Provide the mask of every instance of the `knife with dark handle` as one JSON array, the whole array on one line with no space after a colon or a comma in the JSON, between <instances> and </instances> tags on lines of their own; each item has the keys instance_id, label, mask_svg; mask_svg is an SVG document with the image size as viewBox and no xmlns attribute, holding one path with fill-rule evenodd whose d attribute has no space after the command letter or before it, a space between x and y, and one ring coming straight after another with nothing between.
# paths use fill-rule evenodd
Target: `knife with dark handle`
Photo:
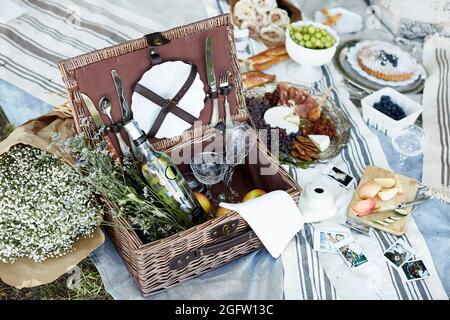
<instances>
[{"instance_id":1,"label":"knife with dark handle","mask_svg":"<svg viewBox=\"0 0 450 320\"><path fill-rule=\"evenodd\" d=\"M122 116L123 123L126 123L132 119L132 117L131 110L125 95L125 92L121 77L120 76L118 72L114 69L110 71L112 72L111 73L116 90L120 105L120 108ZM133 155L138 158L139 158L139 153L138 153L134 144L130 139L130 143Z\"/></svg>"},{"instance_id":2,"label":"knife with dark handle","mask_svg":"<svg viewBox=\"0 0 450 320\"><path fill-rule=\"evenodd\" d=\"M219 120L219 105L217 95L217 85L214 66L212 48L212 40L209 35L206 40L205 49L205 58L207 78L208 83L209 87L209 92L210 98L212 102L212 111L211 115L210 124L213 128L218 124Z\"/></svg>"},{"instance_id":3,"label":"knife with dark handle","mask_svg":"<svg viewBox=\"0 0 450 320\"><path fill-rule=\"evenodd\" d=\"M130 120L131 118L131 114L130 110L129 105L126 98L123 84L121 78L119 74L115 69L111 70L111 74L113 79L116 90L120 105L121 109L122 119L124 123Z\"/></svg>"},{"instance_id":4,"label":"knife with dark handle","mask_svg":"<svg viewBox=\"0 0 450 320\"><path fill-rule=\"evenodd\" d=\"M99 113L90 97L83 93L81 93L81 94L84 104L88 110L92 119L96 125L97 129L103 126L104 126L104 124ZM103 138L107 145L109 151L113 159L118 159L119 155L115 149L110 139L107 135L104 135Z\"/></svg>"}]
</instances>

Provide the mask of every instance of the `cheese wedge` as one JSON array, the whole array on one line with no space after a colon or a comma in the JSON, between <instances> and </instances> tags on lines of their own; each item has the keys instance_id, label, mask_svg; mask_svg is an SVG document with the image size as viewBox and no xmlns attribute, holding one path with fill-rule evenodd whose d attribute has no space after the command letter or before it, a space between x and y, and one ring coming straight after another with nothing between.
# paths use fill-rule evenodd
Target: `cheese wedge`
<instances>
[{"instance_id":1,"label":"cheese wedge","mask_svg":"<svg viewBox=\"0 0 450 320\"><path fill-rule=\"evenodd\" d=\"M325 135L309 135L308 137L311 141L320 151L321 152L325 151L330 145L330 140L329 136Z\"/></svg>"},{"instance_id":2,"label":"cheese wedge","mask_svg":"<svg viewBox=\"0 0 450 320\"><path fill-rule=\"evenodd\" d=\"M291 108L284 106L277 106L268 109L264 114L264 118L265 122L273 128L277 127L282 129L286 129L287 134L296 133L299 131L300 120L299 116L295 115L293 110Z\"/></svg>"}]
</instances>

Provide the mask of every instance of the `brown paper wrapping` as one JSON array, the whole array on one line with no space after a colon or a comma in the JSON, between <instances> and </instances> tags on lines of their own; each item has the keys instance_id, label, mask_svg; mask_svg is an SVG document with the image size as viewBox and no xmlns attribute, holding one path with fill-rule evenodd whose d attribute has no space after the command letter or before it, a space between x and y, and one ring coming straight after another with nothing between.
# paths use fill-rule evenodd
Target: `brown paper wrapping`
<instances>
[{"instance_id":1,"label":"brown paper wrapping","mask_svg":"<svg viewBox=\"0 0 450 320\"><path fill-rule=\"evenodd\" d=\"M54 258L48 259L41 263L38 263L30 259L24 258L17 259L14 263L8 264L0 262L0 279L7 284L15 287L19 289L26 287L32 287L52 282L73 268L104 242L104 235L100 228L97 228L92 237L81 238L75 243L73 251L59 258ZM27 122L17 128L4 140L0 144L0 155L6 152L13 146L19 144L26 144L46 151L54 132L59 132L63 139L72 136L76 133L74 121L69 106L67 104L56 107L52 112L45 115Z\"/></svg>"}]
</instances>

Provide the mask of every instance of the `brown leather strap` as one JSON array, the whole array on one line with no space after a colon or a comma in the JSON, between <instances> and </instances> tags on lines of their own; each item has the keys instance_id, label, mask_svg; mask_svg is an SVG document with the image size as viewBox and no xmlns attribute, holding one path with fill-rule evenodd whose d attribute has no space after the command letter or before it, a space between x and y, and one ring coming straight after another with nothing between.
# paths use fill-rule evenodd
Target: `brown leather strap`
<instances>
[{"instance_id":1,"label":"brown leather strap","mask_svg":"<svg viewBox=\"0 0 450 320\"><path fill-rule=\"evenodd\" d=\"M175 96L171 99L165 99L160 96L149 89L145 87L138 83L135 85L134 90L141 95L154 103L158 105L162 108L155 121L147 136L151 138L154 137L161 126L165 118L169 112L174 114L185 121L193 125L197 118L196 118L187 112L177 106L178 103L190 88L192 84L195 79L197 73L197 69L195 65L191 64L191 69L189 74L185 82Z\"/></svg>"}]
</instances>

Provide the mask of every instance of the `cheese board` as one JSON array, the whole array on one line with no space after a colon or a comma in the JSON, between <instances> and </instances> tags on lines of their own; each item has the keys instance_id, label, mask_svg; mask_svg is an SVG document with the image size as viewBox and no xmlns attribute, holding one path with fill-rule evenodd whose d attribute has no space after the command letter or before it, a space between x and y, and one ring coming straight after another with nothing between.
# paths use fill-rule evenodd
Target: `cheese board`
<instances>
[{"instance_id":1,"label":"cheese board","mask_svg":"<svg viewBox=\"0 0 450 320\"><path fill-rule=\"evenodd\" d=\"M413 201L416 197L419 186L416 180L408 177L397 174L391 171L373 166L368 166L365 171L350 203L347 213L348 217L356 221L377 229L399 236L403 235L406 231L406 226L410 218L410 214L414 207L404 208L402 214L392 210L377 212L363 216L354 210L355 205L362 200L360 191L362 186L381 178L394 179L397 187L398 184L402 190L391 199L383 201L377 196L370 199L376 199L376 207L392 205L402 202L406 202ZM385 189L381 189L380 192L384 192Z\"/></svg>"}]
</instances>

